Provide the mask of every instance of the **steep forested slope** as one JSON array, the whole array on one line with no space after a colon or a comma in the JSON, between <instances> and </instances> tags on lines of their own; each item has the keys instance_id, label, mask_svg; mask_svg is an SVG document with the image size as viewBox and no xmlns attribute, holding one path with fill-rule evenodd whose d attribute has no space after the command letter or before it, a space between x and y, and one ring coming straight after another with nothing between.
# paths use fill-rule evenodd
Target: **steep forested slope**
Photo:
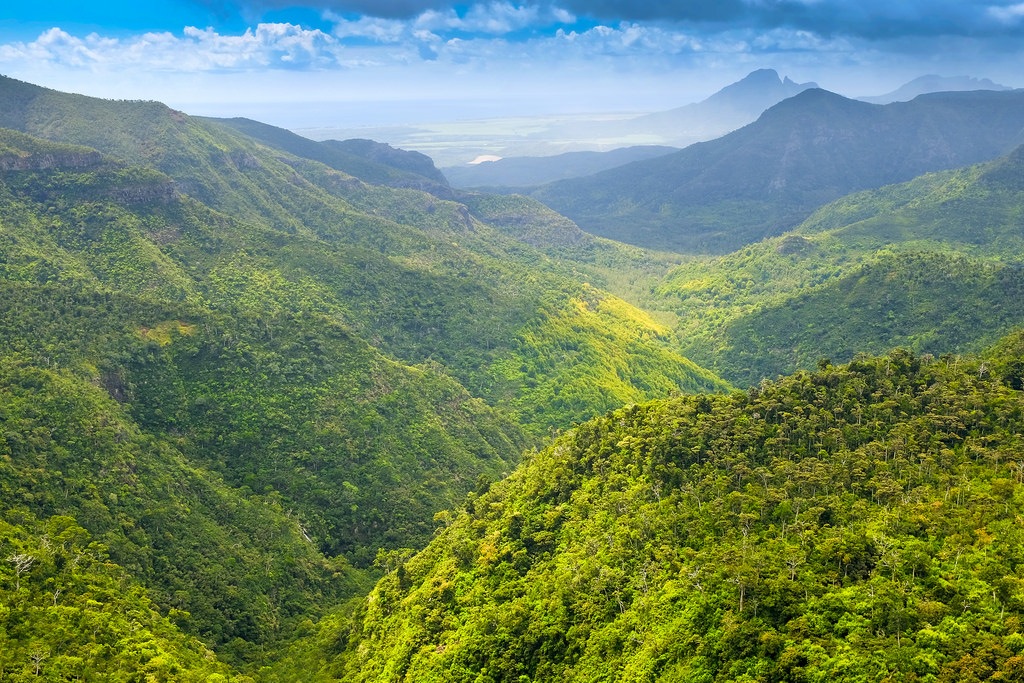
<instances>
[{"instance_id":1,"label":"steep forested slope","mask_svg":"<svg viewBox=\"0 0 1024 683\"><path fill-rule=\"evenodd\" d=\"M956 171L925 175L908 183L856 194L823 207L793 232L715 259L692 261L673 272L660 287L681 315L686 352L741 385L812 366L822 355L844 361L859 351L878 352L899 345L934 354L981 349L1024 320L1024 217L1024 147L997 161Z\"/></svg>"},{"instance_id":2,"label":"steep forested slope","mask_svg":"<svg viewBox=\"0 0 1024 683\"><path fill-rule=\"evenodd\" d=\"M361 551L363 563L370 562L378 546L410 542L435 511L453 502L483 474L495 478L509 466L524 443L520 432L438 369L410 367L383 356L344 323L345 303L306 273L283 275L293 251L307 250L300 269L349 266L332 248L317 254L315 242L294 238L275 255L281 234L255 230L177 196L127 207L109 198L128 169L102 164L92 169L17 171L4 182L7 279L2 284L7 304L3 336L8 350L28 353L34 361L98 374L148 429L182 438L189 453L257 492L277 490L302 507L307 524L326 550ZM408 494L410 505L394 506L387 495L393 489Z\"/></svg>"},{"instance_id":3,"label":"steep forested slope","mask_svg":"<svg viewBox=\"0 0 1024 683\"><path fill-rule=\"evenodd\" d=\"M452 198L453 193L447 179L434 165L430 158L420 153L396 149L386 144L363 139L331 140L316 142L280 128L243 118L212 120L235 129L276 149L283 150L300 157L314 160L370 183L402 188L420 189L443 198Z\"/></svg>"},{"instance_id":4,"label":"steep forested slope","mask_svg":"<svg viewBox=\"0 0 1024 683\"><path fill-rule=\"evenodd\" d=\"M910 102L878 106L852 100L818 89L811 88L769 109L754 123L714 141L696 144L673 154L631 164L585 178L568 180L542 187L533 195L595 234L643 246L699 253L724 253L791 228L820 206L851 192L906 181L924 173L982 162L1006 153L1024 141L1024 91L997 92L939 93L921 96Z\"/></svg>"},{"instance_id":5,"label":"steep forested slope","mask_svg":"<svg viewBox=\"0 0 1024 683\"><path fill-rule=\"evenodd\" d=\"M683 398L627 407L578 427L526 461L517 472L442 521L438 535L424 551L410 558L394 557L387 575L357 610L324 620L318 633L278 671L283 680L420 681L552 681L1011 680L1020 675L1024 648L1022 436L1024 421L1024 336L1017 333L982 358L920 358L903 350L807 372L728 396Z\"/></svg>"},{"instance_id":6,"label":"steep forested slope","mask_svg":"<svg viewBox=\"0 0 1024 683\"><path fill-rule=\"evenodd\" d=\"M219 647L221 655L236 662L258 654L257 644L269 644L289 635L298 622L358 589L360 578L343 560L327 561L305 535L300 520L285 511L279 497L244 495L184 455L174 440L147 434L101 386L101 377L90 380L64 371L37 368L23 355L0 358L0 511L6 530L0 539L3 562L0 589L9 598L0 614L0 652L10 653L3 666L24 666L24 653L36 647L58 657L96 659L85 670L106 674L129 662L104 661L103 653L116 654L116 641L126 638L124 657L141 657L127 651L133 623L154 631L138 635L137 646L148 650L147 637L180 645L187 642L156 610L184 629ZM29 555L28 566L18 571L15 555ZM186 650L202 653L205 649L188 644Z\"/></svg>"},{"instance_id":7,"label":"steep forested slope","mask_svg":"<svg viewBox=\"0 0 1024 683\"><path fill-rule=\"evenodd\" d=\"M26 609L1 613L20 672L30 645L89 662L76 670L102 681L122 659L97 663L81 652L141 623L179 663L181 677L226 668L185 663L207 655L181 631L201 638L234 665L254 667L307 618L361 590L379 551L421 546L431 534L433 515L512 469L524 447L542 435L626 402L690 389L724 389L725 383L681 357L673 333L632 306L586 283L572 262L530 246L521 231L491 228L463 204L420 191L370 184L318 161L269 146L221 123L191 118L156 103L110 102L66 95L2 78L0 104L0 135L0 477L0 516L12 530L0 540L5 557L33 553L39 572L21 574L8 562L0 582ZM38 609L64 578L43 566L55 558L41 533L59 517L105 548L90 555L110 567L82 566L87 576L127 587L123 603L94 597L85 589L60 589L66 597L111 614L112 631L71 641L45 627L51 611ZM21 631L8 626L32 618Z\"/></svg>"},{"instance_id":8,"label":"steep forested slope","mask_svg":"<svg viewBox=\"0 0 1024 683\"><path fill-rule=\"evenodd\" d=\"M293 293L291 306L303 298L293 294L301 289L321 307L331 308L364 339L386 353L410 363L437 361L472 392L495 404L508 394L506 385L496 380L490 368L515 361L528 331L546 326L549 318L571 315L581 296L594 296L582 286L575 263L551 258L507 231L493 229L476 219L464 204L441 200L431 194L364 183L313 160L266 149L255 140L215 122L190 118L154 103L115 103L70 96L4 79L0 84L9 96L7 112L0 116L59 141L90 145L122 158L151 163L172 181L159 187L204 202L202 206L186 202L190 213L215 210L194 220L218 227L202 229L200 244L175 238L180 212L173 203L157 219L171 227L158 235L162 251L178 251L174 259L198 279L213 271L222 250L244 253L245 269L274 272ZM624 321L615 313L623 309L614 302L584 332L585 337L614 337ZM716 385L694 375L691 366L661 369L681 388ZM578 404L573 418L582 419L607 409ZM655 334L654 352L673 351L674 343ZM557 423L547 417L526 427L543 432ZM144 202L135 209L161 210ZM231 217L226 231L221 213ZM110 117L110 125L96 125Z\"/></svg>"},{"instance_id":9,"label":"steep forested slope","mask_svg":"<svg viewBox=\"0 0 1024 683\"><path fill-rule=\"evenodd\" d=\"M0 677L11 682L84 680L97 681L166 680L185 681L249 681L253 679L234 676L198 639L184 636L171 620L160 616L143 589L108 559L107 549L69 516L53 516L43 523L23 511L14 524L0 519L0 551L5 559L0 565ZM173 619L189 618L188 614L177 609L170 614Z\"/></svg>"}]
</instances>

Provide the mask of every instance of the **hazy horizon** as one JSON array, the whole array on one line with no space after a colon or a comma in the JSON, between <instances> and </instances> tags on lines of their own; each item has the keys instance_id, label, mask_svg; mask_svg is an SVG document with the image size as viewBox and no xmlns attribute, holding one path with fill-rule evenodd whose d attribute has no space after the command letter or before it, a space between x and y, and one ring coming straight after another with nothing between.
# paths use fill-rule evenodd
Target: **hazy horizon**
<instances>
[{"instance_id":1,"label":"hazy horizon","mask_svg":"<svg viewBox=\"0 0 1024 683\"><path fill-rule=\"evenodd\" d=\"M381 126L508 117L658 111L697 102L758 68L772 68L798 82L810 81L849 97L882 94L924 74L986 78L1014 88L1024 85L1019 66L1024 60L1024 2L903 2L820 0L700 2L544 1L453 3L440 0L302 0L294 6L281 0L154 0L142 6L123 0L92 5L60 0L47 3L14 2L0 22L0 74L60 90L114 99L155 99L191 114L248 117L289 128Z\"/></svg>"}]
</instances>

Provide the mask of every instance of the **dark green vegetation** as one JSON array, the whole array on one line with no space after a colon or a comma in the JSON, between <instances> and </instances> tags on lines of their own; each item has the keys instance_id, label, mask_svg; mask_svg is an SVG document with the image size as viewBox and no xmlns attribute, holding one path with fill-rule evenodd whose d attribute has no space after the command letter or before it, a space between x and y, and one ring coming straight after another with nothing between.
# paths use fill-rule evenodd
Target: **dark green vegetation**
<instances>
[{"instance_id":1,"label":"dark green vegetation","mask_svg":"<svg viewBox=\"0 0 1024 683\"><path fill-rule=\"evenodd\" d=\"M159 614L141 586L131 581L122 569L108 560L108 550L68 516L53 516L43 523L23 512L13 524L0 520L0 537L5 555L0 570L0 673L5 681L60 680L119 681L159 680L190 681L250 680L231 675L228 667L216 661L211 651L195 638L183 636L179 628ZM188 614L174 609L170 619L188 618Z\"/></svg>"},{"instance_id":2,"label":"dark green vegetation","mask_svg":"<svg viewBox=\"0 0 1024 683\"><path fill-rule=\"evenodd\" d=\"M726 384L684 358L670 329L598 287L616 278L616 264L639 263L649 280L670 262L593 238L546 252L530 244L529 235L554 229L559 222L541 206L513 198L496 204L470 197L465 204L401 185L410 173L432 175L420 158L362 141L303 149L284 131L193 118L153 102L102 102L0 78L0 175L0 652L0 678L39 674L50 679L137 680L149 668L156 679L177 680L232 673L209 657L208 647L233 667L252 672L326 609L368 589L378 552L423 546L434 529L433 516L513 469L523 449L547 434L629 402L691 390L722 390ZM73 529L74 543L59 546L62 529Z\"/></svg>"},{"instance_id":3,"label":"dark green vegetation","mask_svg":"<svg viewBox=\"0 0 1024 683\"><path fill-rule=\"evenodd\" d=\"M318 161L332 168L359 178L369 183L401 188L419 189L446 199L452 198L452 191L445 176L436 168L430 158L420 153L396 149L388 145L370 140L356 139L341 141L333 140L315 142L286 130L244 118L210 120L229 126L273 148L283 150L300 157Z\"/></svg>"},{"instance_id":4,"label":"dark green vegetation","mask_svg":"<svg viewBox=\"0 0 1024 683\"><path fill-rule=\"evenodd\" d=\"M63 370L40 369L24 357L6 355L0 363L0 499L4 500L0 528L0 671L5 675L28 671L35 651L46 655L42 667L53 680L70 678L126 680L139 671L185 672L210 672L221 668L208 661L206 646L182 635L181 629L220 646L221 656L236 663L259 656L254 644L272 642L293 630L298 622L361 586L359 575L340 559L329 561L307 540L298 520L282 507L281 496L245 496L183 454L174 440L148 435L101 386L102 377L90 380Z\"/></svg>"},{"instance_id":5,"label":"dark green vegetation","mask_svg":"<svg viewBox=\"0 0 1024 683\"><path fill-rule=\"evenodd\" d=\"M456 514L442 518L440 534L414 558L392 557L387 575L356 610L322 620L319 632L282 667L281 680L412 681L947 681L1018 680L1024 665L1024 495L1021 428L1024 417L1024 336L1017 333L981 358L922 358L903 350L807 372L728 396L685 397L623 408L565 434Z\"/></svg>"},{"instance_id":6,"label":"dark green vegetation","mask_svg":"<svg viewBox=\"0 0 1024 683\"><path fill-rule=\"evenodd\" d=\"M924 173L986 161L1006 153L1024 141L1024 91L943 93L924 95L904 104L872 105L811 88L769 109L754 123L716 140L695 144L676 153L619 167L585 178L566 180L541 188L532 194L592 233L643 246L694 253L724 253L794 227L819 206L851 192L909 180Z\"/></svg>"},{"instance_id":7,"label":"dark green vegetation","mask_svg":"<svg viewBox=\"0 0 1024 683\"><path fill-rule=\"evenodd\" d=\"M997 161L960 170L926 175L908 183L855 194L820 209L793 232L715 259L694 261L675 270L660 288L684 320L681 330L687 355L742 386L812 365L822 356L846 361L859 351L878 353L899 345L923 353L978 351L1024 321L1024 147Z\"/></svg>"}]
</instances>

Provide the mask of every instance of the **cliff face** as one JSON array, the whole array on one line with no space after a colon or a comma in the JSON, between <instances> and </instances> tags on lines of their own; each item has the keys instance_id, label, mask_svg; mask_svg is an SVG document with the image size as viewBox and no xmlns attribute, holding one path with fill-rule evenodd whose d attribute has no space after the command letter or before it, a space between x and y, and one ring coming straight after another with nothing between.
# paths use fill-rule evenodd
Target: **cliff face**
<instances>
[{"instance_id":1,"label":"cliff face","mask_svg":"<svg viewBox=\"0 0 1024 683\"><path fill-rule=\"evenodd\" d=\"M27 153L20 151L12 153L0 153L0 174L10 174L9 177L21 176L21 180L14 182L37 200L52 199L71 192L81 199L112 200L123 205L165 204L175 200L181 194L172 179L162 174L108 163L99 152L69 153ZM31 179L54 174L74 174L77 178L76 182L70 185L46 182L37 183Z\"/></svg>"},{"instance_id":2,"label":"cliff face","mask_svg":"<svg viewBox=\"0 0 1024 683\"><path fill-rule=\"evenodd\" d=\"M150 181L130 182L111 187L105 192L105 196L121 204L129 205L164 204L174 201L179 195L174 182L168 179Z\"/></svg>"},{"instance_id":3,"label":"cliff face","mask_svg":"<svg viewBox=\"0 0 1024 683\"><path fill-rule=\"evenodd\" d=\"M68 169L81 170L99 166L102 162L102 155L97 151L84 152L45 152L41 153L15 152L0 153L0 172L35 171L41 171L59 169Z\"/></svg>"}]
</instances>

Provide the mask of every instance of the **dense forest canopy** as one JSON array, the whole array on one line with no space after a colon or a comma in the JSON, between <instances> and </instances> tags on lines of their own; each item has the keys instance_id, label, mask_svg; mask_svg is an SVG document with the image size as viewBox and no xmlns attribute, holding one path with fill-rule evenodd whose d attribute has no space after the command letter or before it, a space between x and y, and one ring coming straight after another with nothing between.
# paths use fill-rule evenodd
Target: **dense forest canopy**
<instances>
[{"instance_id":1,"label":"dense forest canopy","mask_svg":"<svg viewBox=\"0 0 1024 683\"><path fill-rule=\"evenodd\" d=\"M838 366L822 361L819 368L727 396L685 397L626 407L580 426L527 459L515 473L447 518L432 543L412 559L395 558L387 575L355 612L343 612L321 621L321 634L280 669L280 680L453 681L621 680L626 681L1015 680L1024 664L1024 599L1022 570L1024 335L1017 333L983 358L918 357L904 349Z\"/></svg>"},{"instance_id":2,"label":"dense forest canopy","mask_svg":"<svg viewBox=\"0 0 1024 683\"><path fill-rule=\"evenodd\" d=\"M523 449L562 429L625 403L686 391L725 390L728 384L684 358L672 329L590 281L612 280L616 264L645 264L648 279L671 263L592 237L549 255L530 240L535 225L570 232L548 209L527 201L458 203L421 158L369 143L288 149L295 139L257 126L257 138L227 123L190 117L155 103L106 101L67 95L3 78L0 120L16 129L0 129L0 519L6 520L0 588L11 609L1 613L2 675L100 678L117 669L140 671L149 659L108 661L96 646L113 647L121 630L150 629L149 657L167 656L176 675L201 677L228 668L203 664L214 653L225 664L254 671L328 608L367 591L380 572L378 555L424 546L434 529L433 516L514 470ZM101 638L94 628L47 638L47 623L64 609L104 605L123 619ZM47 530L56 518L79 529L91 561L64 571ZM126 586L119 602L96 599L87 584L93 580Z\"/></svg>"}]
</instances>

